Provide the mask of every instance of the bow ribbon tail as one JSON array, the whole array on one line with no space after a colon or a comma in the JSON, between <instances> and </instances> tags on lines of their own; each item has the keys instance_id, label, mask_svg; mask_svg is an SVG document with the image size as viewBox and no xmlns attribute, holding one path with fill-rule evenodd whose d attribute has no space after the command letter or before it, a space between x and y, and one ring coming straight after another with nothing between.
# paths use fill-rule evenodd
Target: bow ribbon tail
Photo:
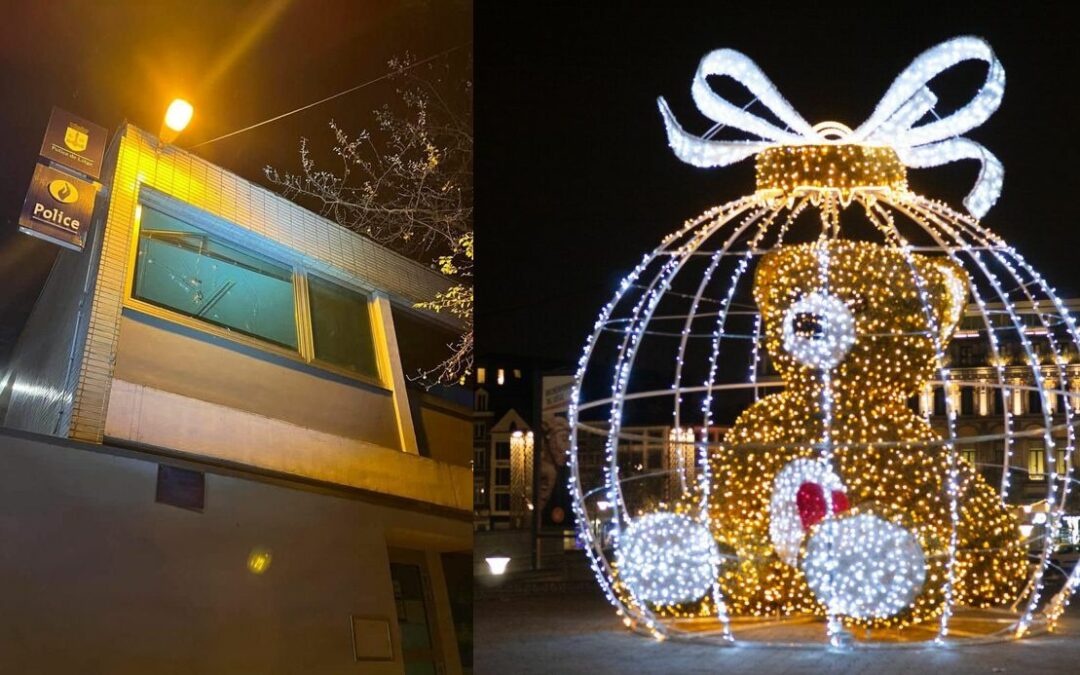
<instances>
[{"instance_id":1,"label":"bow ribbon tail","mask_svg":"<svg viewBox=\"0 0 1080 675\"><path fill-rule=\"evenodd\" d=\"M916 147L896 148L898 155L904 164L913 168L922 168L938 166L957 161L968 159L979 160L980 170L976 183L963 202L968 211L977 218L982 218L1000 196L1003 184L1004 172L1002 163L985 147L967 138L959 137Z\"/></svg>"},{"instance_id":2,"label":"bow ribbon tail","mask_svg":"<svg viewBox=\"0 0 1080 675\"><path fill-rule=\"evenodd\" d=\"M661 96L658 100L658 106L666 128L669 146L680 160L691 165L703 168L726 166L740 161L756 154L771 144L764 141L720 141L708 140L686 132L676 120L665 100Z\"/></svg>"}]
</instances>

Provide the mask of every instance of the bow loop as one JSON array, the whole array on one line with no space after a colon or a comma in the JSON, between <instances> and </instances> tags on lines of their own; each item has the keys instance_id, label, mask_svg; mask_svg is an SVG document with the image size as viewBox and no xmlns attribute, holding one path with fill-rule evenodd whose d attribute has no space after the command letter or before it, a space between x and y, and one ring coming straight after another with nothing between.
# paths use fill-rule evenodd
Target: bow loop
<instances>
[{"instance_id":1,"label":"bow loop","mask_svg":"<svg viewBox=\"0 0 1080 675\"><path fill-rule=\"evenodd\" d=\"M988 43L979 38L967 36L951 39L922 53L893 82L869 118L847 137L838 141L825 138L794 109L752 59L734 49L713 50L701 60L690 91L699 110L716 124L736 128L757 138L744 140L719 141L692 135L680 126L663 97L658 102L672 149L682 161L701 167L723 166L743 160L771 146L839 143L862 143L891 146L906 166L915 168L936 166L968 158L981 162L980 177L963 203L974 216L981 217L999 198L1003 177L1002 164L985 147L960 135L984 123L1000 105L1004 90L1005 72ZM989 64L985 83L968 103L948 116L918 125L932 111L938 100L928 83L949 68L970 59ZM787 128L783 129L721 97L708 83L708 76L730 77L744 86Z\"/></svg>"},{"instance_id":2,"label":"bow loop","mask_svg":"<svg viewBox=\"0 0 1080 675\"><path fill-rule=\"evenodd\" d=\"M853 133L853 140L857 141L877 139L901 146L916 146L956 137L984 123L1000 106L1004 90L1004 70L991 48L984 40L974 37L958 37L930 48L914 60L895 80L881 100L868 120ZM929 82L946 70L967 60L979 60L988 64L988 72L983 85L969 102L948 116L920 126L913 126L922 116L917 117L899 128L893 129L886 122L919 99L933 101L923 114L930 111L937 99L929 87Z\"/></svg>"}]
</instances>

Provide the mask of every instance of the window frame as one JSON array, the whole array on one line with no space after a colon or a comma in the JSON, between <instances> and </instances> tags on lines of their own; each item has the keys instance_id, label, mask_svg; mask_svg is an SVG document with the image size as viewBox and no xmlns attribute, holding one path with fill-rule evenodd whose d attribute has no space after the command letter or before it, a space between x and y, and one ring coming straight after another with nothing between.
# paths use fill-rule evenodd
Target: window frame
<instances>
[{"instance_id":1,"label":"window frame","mask_svg":"<svg viewBox=\"0 0 1080 675\"><path fill-rule=\"evenodd\" d=\"M140 189L135 205L122 302L123 307L204 334L228 341L325 372L386 390L391 390L392 373L388 372L388 360L385 332L376 305L378 291L355 281L314 269L315 265L304 256L268 239L262 238L272 252L253 247L228 231L229 224L216 216L166 195ZM176 219L224 244L238 249L244 254L291 270L297 344L295 350L263 338L253 336L189 316L179 311L136 298L134 287L143 215L147 208ZM376 369L376 376L358 372L315 358L308 278L312 277L366 297Z\"/></svg>"},{"instance_id":2,"label":"window frame","mask_svg":"<svg viewBox=\"0 0 1080 675\"><path fill-rule=\"evenodd\" d=\"M375 336L380 323L376 316L375 295L372 291L359 290L356 286L344 283L340 280L301 267L303 282L303 303L303 316L305 323L304 330L309 342L310 358L308 362L322 369L343 374L378 384L389 380L389 374L384 372L382 353L383 347ZM375 377L343 367L320 358L316 355L314 330L311 311L311 288L308 280L313 277L319 279L322 283L331 285L365 298L368 311L368 323L376 373Z\"/></svg>"}]
</instances>

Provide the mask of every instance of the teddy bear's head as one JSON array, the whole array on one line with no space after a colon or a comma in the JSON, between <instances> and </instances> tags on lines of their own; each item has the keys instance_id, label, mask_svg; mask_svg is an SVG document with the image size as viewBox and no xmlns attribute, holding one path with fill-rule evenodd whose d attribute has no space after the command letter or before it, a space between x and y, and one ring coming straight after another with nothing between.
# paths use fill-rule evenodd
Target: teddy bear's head
<instances>
[{"instance_id":1,"label":"teddy bear's head","mask_svg":"<svg viewBox=\"0 0 1080 675\"><path fill-rule=\"evenodd\" d=\"M912 396L934 375L936 348L945 346L962 315L967 298L968 278L962 267L947 258L905 253L899 249L866 242L836 239L779 248L763 257L755 275L754 296L762 315L768 353L791 391L820 382L825 371L831 373L832 381L850 383L866 400L883 396L896 399Z\"/></svg>"}]
</instances>

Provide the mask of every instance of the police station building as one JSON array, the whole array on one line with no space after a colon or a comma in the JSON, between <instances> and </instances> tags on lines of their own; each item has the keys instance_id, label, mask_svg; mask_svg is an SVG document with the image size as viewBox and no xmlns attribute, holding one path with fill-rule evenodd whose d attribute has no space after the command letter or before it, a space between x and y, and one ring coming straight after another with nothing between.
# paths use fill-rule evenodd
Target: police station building
<instances>
[{"instance_id":1,"label":"police station building","mask_svg":"<svg viewBox=\"0 0 1080 675\"><path fill-rule=\"evenodd\" d=\"M448 286L444 277L129 124L110 139L83 249L62 250L22 335L3 384L0 439L0 672L460 673L467 660L471 574L471 399L451 390L429 391L413 386L408 376L439 361L458 327L452 319L414 309Z\"/></svg>"}]
</instances>

